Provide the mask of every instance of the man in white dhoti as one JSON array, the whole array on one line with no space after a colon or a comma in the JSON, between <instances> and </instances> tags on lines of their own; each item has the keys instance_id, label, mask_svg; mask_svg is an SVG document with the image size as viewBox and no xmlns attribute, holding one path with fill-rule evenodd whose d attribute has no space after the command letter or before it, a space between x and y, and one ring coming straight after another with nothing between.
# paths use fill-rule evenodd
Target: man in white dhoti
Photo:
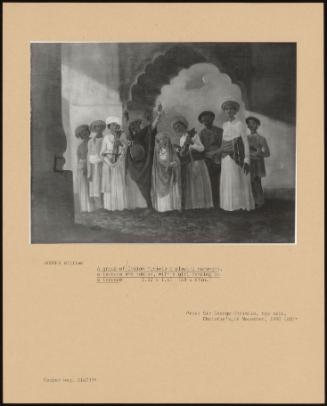
<instances>
[{"instance_id":1,"label":"man in white dhoti","mask_svg":"<svg viewBox=\"0 0 327 406\"><path fill-rule=\"evenodd\" d=\"M111 117L106 118L106 124L108 129L108 133L104 137L100 153L103 158L102 178L101 189L103 196L103 202L104 208L111 211L116 210L121 210L125 209L127 204L125 180L125 160L126 144L123 139L121 128L121 120L117 117Z\"/></svg>"},{"instance_id":2,"label":"man in white dhoti","mask_svg":"<svg viewBox=\"0 0 327 406\"><path fill-rule=\"evenodd\" d=\"M250 165L250 153L245 124L235 117L240 107L239 103L233 100L228 100L223 103L221 107L227 117L227 121L223 125L223 137L221 149L221 169L220 192L220 206L223 210L232 211L242 209L247 210L251 210L255 208L255 204L251 187L251 179L249 173Z\"/></svg>"}]
</instances>

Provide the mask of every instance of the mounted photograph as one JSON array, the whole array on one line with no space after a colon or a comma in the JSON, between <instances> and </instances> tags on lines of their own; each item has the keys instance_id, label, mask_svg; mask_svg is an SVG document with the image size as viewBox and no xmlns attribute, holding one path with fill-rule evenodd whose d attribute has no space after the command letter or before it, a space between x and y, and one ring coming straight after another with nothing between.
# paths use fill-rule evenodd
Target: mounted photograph
<instances>
[{"instance_id":1,"label":"mounted photograph","mask_svg":"<svg viewBox=\"0 0 327 406\"><path fill-rule=\"evenodd\" d=\"M32 42L30 46L31 70L31 244L92 243L221 243L292 244L296 242L296 43L191 42L186 43L57 43Z\"/></svg>"}]
</instances>

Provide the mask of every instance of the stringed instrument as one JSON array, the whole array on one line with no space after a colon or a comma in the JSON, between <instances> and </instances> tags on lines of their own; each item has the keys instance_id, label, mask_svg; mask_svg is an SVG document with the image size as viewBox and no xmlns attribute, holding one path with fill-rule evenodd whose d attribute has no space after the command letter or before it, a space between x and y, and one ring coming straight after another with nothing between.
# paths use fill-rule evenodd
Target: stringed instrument
<instances>
[{"instance_id":1,"label":"stringed instrument","mask_svg":"<svg viewBox=\"0 0 327 406\"><path fill-rule=\"evenodd\" d=\"M180 154L181 156L185 156L188 155L189 151L190 151L189 146L193 144L193 138L196 133L195 129L194 128L188 131L187 130L187 134L186 139L182 147L181 146Z\"/></svg>"}]
</instances>

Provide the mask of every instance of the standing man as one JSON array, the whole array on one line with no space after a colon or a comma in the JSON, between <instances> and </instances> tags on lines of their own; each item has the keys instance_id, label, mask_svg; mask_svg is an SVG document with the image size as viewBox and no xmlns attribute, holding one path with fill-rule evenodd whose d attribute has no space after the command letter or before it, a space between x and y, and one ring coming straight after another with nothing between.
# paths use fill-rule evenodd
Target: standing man
<instances>
[{"instance_id":1,"label":"standing man","mask_svg":"<svg viewBox=\"0 0 327 406\"><path fill-rule=\"evenodd\" d=\"M251 133L248 135L248 139L250 150L250 155L251 159L250 164L250 170L252 190L253 195L255 202L256 207L261 207L264 203L264 193L261 182L262 177L266 176L265 162L265 158L268 158L270 155L270 150L266 138L257 132L257 130L261 123L257 117L249 116L246 120L247 125Z\"/></svg>"},{"instance_id":2,"label":"standing man","mask_svg":"<svg viewBox=\"0 0 327 406\"><path fill-rule=\"evenodd\" d=\"M205 126L200 133L200 139L204 147L205 156L205 160L208 170L210 178L212 193L214 207L220 207L220 200L219 196L220 184L221 164L221 160L219 152L222 142L222 138L223 130L212 124L215 118L215 114L211 111L203 111L198 118L199 122Z\"/></svg>"},{"instance_id":3,"label":"standing man","mask_svg":"<svg viewBox=\"0 0 327 406\"><path fill-rule=\"evenodd\" d=\"M129 145L126 156L126 170L129 177L136 183L141 194L146 203L148 209L152 210L151 191L151 180L153 157L154 153L155 137L157 130L157 125L162 111L162 107L160 104L153 117L149 115L145 118L149 124L142 128L141 125L141 120L135 120L129 123Z\"/></svg>"}]
</instances>

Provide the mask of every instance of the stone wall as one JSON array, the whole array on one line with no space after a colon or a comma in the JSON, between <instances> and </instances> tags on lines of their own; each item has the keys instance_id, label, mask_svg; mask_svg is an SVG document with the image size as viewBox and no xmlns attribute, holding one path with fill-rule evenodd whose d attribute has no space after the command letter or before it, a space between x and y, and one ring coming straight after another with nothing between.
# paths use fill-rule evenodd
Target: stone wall
<instances>
[{"instance_id":1,"label":"stone wall","mask_svg":"<svg viewBox=\"0 0 327 406\"><path fill-rule=\"evenodd\" d=\"M63 170L64 161L63 154L67 146L66 136L62 125L61 96L61 44L31 44L31 51L31 241L35 243L45 241L55 228L65 228L74 222L72 171Z\"/></svg>"}]
</instances>

